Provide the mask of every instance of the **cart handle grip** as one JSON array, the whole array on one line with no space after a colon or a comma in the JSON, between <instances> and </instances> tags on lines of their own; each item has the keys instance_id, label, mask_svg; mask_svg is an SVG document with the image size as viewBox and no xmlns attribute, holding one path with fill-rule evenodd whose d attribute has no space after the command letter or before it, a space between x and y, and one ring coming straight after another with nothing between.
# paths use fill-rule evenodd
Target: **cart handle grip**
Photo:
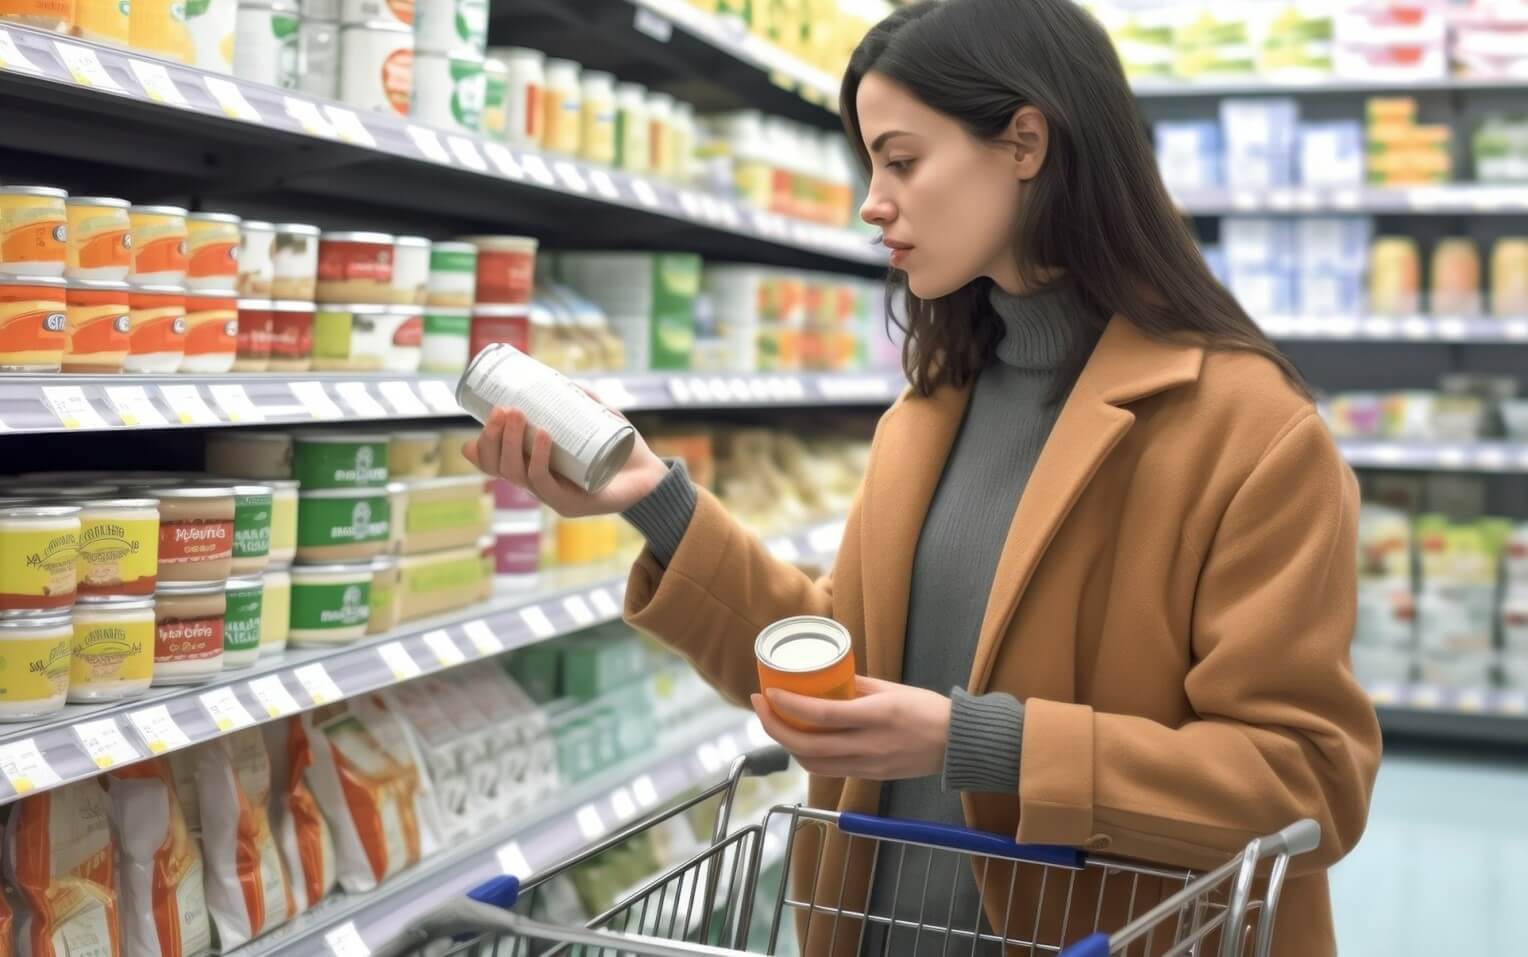
<instances>
[{"instance_id":1,"label":"cart handle grip","mask_svg":"<svg viewBox=\"0 0 1528 957\"><path fill-rule=\"evenodd\" d=\"M839 830L848 834L924 845L936 848L962 851L1011 860L1080 870L1085 866L1087 858L1085 851L1068 846L1037 844L1021 844L995 834L958 826L923 821L899 820L844 811L838 818Z\"/></svg>"},{"instance_id":2,"label":"cart handle grip","mask_svg":"<svg viewBox=\"0 0 1528 957\"><path fill-rule=\"evenodd\" d=\"M788 751L778 745L770 744L752 750L743 755L745 762L745 773L751 776L761 777L787 770L792 759Z\"/></svg>"}]
</instances>

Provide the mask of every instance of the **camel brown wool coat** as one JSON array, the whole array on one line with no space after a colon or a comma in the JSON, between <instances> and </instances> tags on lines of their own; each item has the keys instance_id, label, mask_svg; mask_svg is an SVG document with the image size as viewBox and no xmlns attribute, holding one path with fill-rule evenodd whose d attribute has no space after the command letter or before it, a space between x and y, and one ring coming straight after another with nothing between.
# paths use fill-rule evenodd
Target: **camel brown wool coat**
<instances>
[{"instance_id":1,"label":"camel brown wool coat","mask_svg":"<svg viewBox=\"0 0 1528 957\"><path fill-rule=\"evenodd\" d=\"M1319 850L1295 860L1283 893L1274 950L1280 957L1318 957L1336 952L1325 869L1351 850L1363 830L1380 753L1380 733L1372 706L1351 672L1349 648L1354 627L1358 488L1313 406L1264 357L1153 340L1119 316L1112 319L1064 406L1011 521L982 625L968 690L1009 692L1026 704L1018 795L965 794L968 826L1030 842L1079 845L1096 852L1194 869L1215 866L1251 840L1309 815L1322 826ZM961 423L969 390L943 388L927 399L905 395L882 417L831 578L816 582L773 557L704 491L680 548L666 569L645 553L632 570L625 603L629 622L674 647L731 700L743 704L758 687L752 643L764 625L795 614L830 616L850 629L860 670L874 678L900 679L913 556L928 506ZM868 848L852 852L843 889L845 841L830 836L816 882L818 899L862 909L871 870ZM1012 913L1011 935L1029 937L1040 882L1021 875L1008 912L1009 872L994 866L986 881L986 913L994 928ZM1079 880L1065 934L1068 942L1092 929L1094 906L1102 906L1104 931L1123 924L1125 901L1113 884L1100 905L1092 871ZM877 781L812 779L810 804L875 814L881 789ZM858 928L844 921L831 948L829 927L809 930L807 953L854 954ZM1065 896L1053 879L1043 904L1042 943L1060 937ZM1136 913L1167 891L1148 880L1139 887ZM815 845L794 856L798 882L818 856Z\"/></svg>"}]
</instances>

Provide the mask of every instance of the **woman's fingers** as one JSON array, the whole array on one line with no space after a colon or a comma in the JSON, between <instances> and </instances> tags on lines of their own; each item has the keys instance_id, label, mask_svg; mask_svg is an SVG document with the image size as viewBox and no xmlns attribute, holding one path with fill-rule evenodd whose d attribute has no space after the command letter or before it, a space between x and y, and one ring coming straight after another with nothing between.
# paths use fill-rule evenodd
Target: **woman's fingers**
<instances>
[{"instance_id":1,"label":"woman's fingers","mask_svg":"<svg viewBox=\"0 0 1528 957\"><path fill-rule=\"evenodd\" d=\"M498 460L501 475L515 484L524 487L528 487L524 444L527 425L523 414L515 410L505 410L503 420L500 456Z\"/></svg>"},{"instance_id":2,"label":"woman's fingers","mask_svg":"<svg viewBox=\"0 0 1528 957\"><path fill-rule=\"evenodd\" d=\"M836 730L863 727L870 716L866 712L866 706L860 703L861 699L841 700L817 698L772 688L767 691L768 704L780 714L802 725Z\"/></svg>"},{"instance_id":3,"label":"woman's fingers","mask_svg":"<svg viewBox=\"0 0 1528 957\"><path fill-rule=\"evenodd\" d=\"M492 410L475 443L475 457L470 457L479 470L491 475L498 475L502 437L504 411L496 408Z\"/></svg>"}]
</instances>

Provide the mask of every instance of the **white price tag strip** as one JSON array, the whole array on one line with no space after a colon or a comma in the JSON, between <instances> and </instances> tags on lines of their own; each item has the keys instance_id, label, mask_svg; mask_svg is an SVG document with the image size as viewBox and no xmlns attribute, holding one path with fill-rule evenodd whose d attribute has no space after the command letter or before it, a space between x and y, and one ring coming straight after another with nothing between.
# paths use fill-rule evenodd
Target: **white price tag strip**
<instances>
[{"instance_id":1,"label":"white price tag strip","mask_svg":"<svg viewBox=\"0 0 1528 957\"><path fill-rule=\"evenodd\" d=\"M347 922L325 934L325 942L330 953L335 957L370 957L371 952L352 922Z\"/></svg>"},{"instance_id":2,"label":"white price tag strip","mask_svg":"<svg viewBox=\"0 0 1528 957\"><path fill-rule=\"evenodd\" d=\"M517 842L510 842L498 848L497 855L501 870L505 874L523 879L532 875L532 868Z\"/></svg>"},{"instance_id":3,"label":"white price tag strip","mask_svg":"<svg viewBox=\"0 0 1528 957\"><path fill-rule=\"evenodd\" d=\"M421 674L421 669L401 643L394 641L385 644L379 647L378 652L396 680L402 681L411 679Z\"/></svg>"},{"instance_id":4,"label":"white price tag strip","mask_svg":"<svg viewBox=\"0 0 1528 957\"><path fill-rule=\"evenodd\" d=\"M614 200L619 198L619 191L608 174L601 170L589 170L588 177L596 192L606 199Z\"/></svg>"},{"instance_id":5,"label":"white price tag strip","mask_svg":"<svg viewBox=\"0 0 1528 957\"><path fill-rule=\"evenodd\" d=\"M539 639L544 639L552 637L556 634L557 630L545 613L539 606L532 606L520 610L520 616L532 633Z\"/></svg>"},{"instance_id":6,"label":"white price tag strip","mask_svg":"<svg viewBox=\"0 0 1528 957\"><path fill-rule=\"evenodd\" d=\"M440 413L456 415L463 412L451 387L445 382L438 380L424 380L418 383L420 393L431 408Z\"/></svg>"},{"instance_id":7,"label":"white price tag strip","mask_svg":"<svg viewBox=\"0 0 1528 957\"><path fill-rule=\"evenodd\" d=\"M442 144L434 131L410 125L406 127L408 135L422 154L433 162L450 165L451 161L450 155Z\"/></svg>"},{"instance_id":8,"label":"white price tag strip","mask_svg":"<svg viewBox=\"0 0 1528 957\"><path fill-rule=\"evenodd\" d=\"M335 390L356 415L365 418L384 419L390 416L382 404L372 397L363 382L344 382L336 385Z\"/></svg>"},{"instance_id":9,"label":"white price tag strip","mask_svg":"<svg viewBox=\"0 0 1528 957\"><path fill-rule=\"evenodd\" d=\"M650 208L657 208L660 204L659 199L651 184L641 178L632 178L631 183L632 189L638 200L643 206Z\"/></svg>"},{"instance_id":10,"label":"white price tag strip","mask_svg":"<svg viewBox=\"0 0 1528 957\"><path fill-rule=\"evenodd\" d=\"M521 156L521 164L526 172L534 179L544 185L550 186L555 184L556 178L540 155L533 153L526 153Z\"/></svg>"},{"instance_id":11,"label":"white price tag strip","mask_svg":"<svg viewBox=\"0 0 1528 957\"><path fill-rule=\"evenodd\" d=\"M203 81L208 90L223 112L228 117L254 123L263 123L262 117L249 103L237 85L231 81L217 76L205 76Z\"/></svg>"},{"instance_id":12,"label":"white price tag strip","mask_svg":"<svg viewBox=\"0 0 1528 957\"><path fill-rule=\"evenodd\" d=\"M463 627L468 638L480 654L486 656L503 652L503 646L502 642L485 620L478 619L467 623Z\"/></svg>"},{"instance_id":13,"label":"white price tag strip","mask_svg":"<svg viewBox=\"0 0 1528 957\"><path fill-rule=\"evenodd\" d=\"M172 750L189 746L190 742L163 704L129 713L128 717L144 740L149 752L156 755Z\"/></svg>"},{"instance_id":14,"label":"white price tag strip","mask_svg":"<svg viewBox=\"0 0 1528 957\"><path fill-rule=\"evenodd\" d=\"M345 142L370 148L375 148L376 140L353 111L326 103L324 110L339 139Z\"/></svg>"},{"instance_id":15,"label":"white price tag strip","mask_svg":"<svg viewBox=\"0 0 1528 957\"><path fill-rule=\"evenodd\" d=\"M620 608L605 589L595 589L589 596L596 614L607 620L615 619L620 617Z\"/></svg>"},{"instance_id":16,"label":"white price tag strip","mask_svg":"<svg viewBox=\"0 0 1528 957\"><path fill-rule=\"evenodd\" d=\"M429 408L421 401L409 382L401 381L389 381L381 384L380 388L384 398L397 414L405 416L426 416L430 414Z\"/></svg>"},{"instance_id":17,"label":"white price tag strip","mask_svg":"<svg viewBox=\"0 0 1528 957\"><path fill-rule=\"evenodd\" d=\"M54 46L75 83L82 86L124 94L128 92L109 75L93 49L59 41L54 41Z\"/></svg>"},{"instance_id":18,"label":"white price tag strip","mask_svg":"<svg viewBox=\"0 0 1528 957\"><path fill-rule=\"evenodd\" d=\"M563 604L564 608L577 625L584 627L591 625L596 621L596 617L582 596L575 595L564 599Z\"/></svg>"},{"instance_id":19,"label":"white price tag strip","mask_svg":"<svg viewBox=\"0 0 1528 957\"><path fill-rule=\"evenodd\" d=\"M232 688L223 687L201 694L199 699L219 732L225 733L255 724L253 718L238 699Z\"/></svg>"},{"instance_id":20,"label":"white price tag strip","mask_svg":"<svg viewBox=\"0 0 1528 957\"><path fill-rule=\"evenodd\" d=\"M452 640L447 631L442 629L429 631L423 635L424 642L430 649L442 667L451 667L466 661L465 656Z\"/></svg>"},{"instance_id":21,"label":"white price tag strip","mask_svg":"<svg viewBox=\"0 0 1528 957\"><path fill-rule=\"evenodd\" d=\"M469 169L481 173L485 173L489 170L487 163L471 141L463 137L457 136L448 136L447 141L452 153L461 164Z\"/></svg>"},{"instance_id":22,"label":"white price tag strip","mask_svg":"<svg viewBox=\"0 0 1528 957\"><path fill-rule=\"evenodd\" d=\"M0 767L16 794L22 795L41 788L45 788L60 784L61 780L38 749L33 739L30 738L0 746Z\"/></svg>"},{"instance_id":23,"label":"white price tag strip","mask_svg":"<svg viewBox=\"0 0 1528 957\"><path fill-rule=\"evenodd\" d=\"M293 673L316 706L335 702L343 699L344 695L328 674L322 663L313 663L296 668Z\"/></svg>"},{"instance_id":24,"label":"white price tag strip","mask_svg":"<svg viewBox=\"0 0 1528 957\"><path fill-rule=\"evenodd\" d=\"M253 403L242 385L232 384L215 384L208 387L214 401L231 423L259 423L265 420L264 413Z\"/></svg>"},{"instance_id":25,"label":"white price tag strip","mask_svg":"<svg viewBox=\"0 0 1528 957\"><path fill-rule=\"evenodd\" d=\"M287 96L283 100L285 112L308 135L331 139L339 137L337 131L315 102Z\"/></svg>"},{"instance_id":26,"label":"white price tag strip","mask_svg":"<svg viewBox=\"0 0 1528 957\"><path fill-rule=\"evenodd\" d=\"M644 809L650 809L658 804L658 796L652 779L645 774L636 778L632 783L632 791L637 802Z\"/></svg>"},{"instance_id":27,"label":"white price tag strip","mask_svg":"<svg viewBox=\"0 0 1528 957\"><path fill-rule=\"evenodd\" d=\"M311 381L290 383L290 390L315 419L339 419L344 417L343 411L329 396L322 383Z\"/></svg>"},{"instance_id":28,"label":"white price tag strip","mask_svg":"<svg viewBox=\"0 0 1528 957\"><path fill-rule=\"evenodd\" d=\"M251 692L270 718L281 718L297 712L302 709L287 689L279 674L273 674L250 680L249 687Z\"/></svg>"},{"instance_id":29,"label":"white price tag strip","mask_svg":"<svg viewBox=\"0 0 1528 957\"><path fill-rule=\"evenodd\" d=\"M638 7L635 12L634 29L662 43L667 43L671 39L673 27L668 20L645 8Z\"/></svg>"},{"instance_id":30,"label":"white price tag strip","mask_svg":"<svg viewBox=\"0 0 1528 957\"><path fill-rule=\"evenodd\" d=\"M82 388L74 386L60 386L52 387L44 386L42 391L44 399L60 422L67 429L105 429L107 425L88 400Z\"/></svg>"},{"instance_id":31,"label":"white price tag strip","mask_svg":"<svg viewBox=\"0 0 1528 957\"><path fill-rule=\"evenodd\" d=\"M10 33L4 30L0 30L0 69L25 72L39 75L42 71L25 56L20 51Z\"/></svg>"},{"instance_id":32,"label":"white price tag strip","mask_svg":"<svg viewBox=\"0 0 1528 957\"><path fill-rule=\"evenodd\" d=\"M159 64L129 58L129 67L150 100L187 109L189 104L179 89L174 83L165 67Z\"/></svg>"},{"instance_id":33,"label":"white price tag strip","mask_svg":"<svg viewBox=\"0 0 1528 957\"><path fill-rule=\"evenodd\" d=\"M131 745L121 731L115 719L108 718L94 721L82 722L74 726L74 730L86 752L96 767L103 770L138 761L141 756L136 748Z\"/></svg>"},{"instance_id":34,"label":"white price tag strip","mask_svg":"<svg viewBox=\"0 0 1528 957\"><path fill-rule=\"evenodd\" d=\"M154 405L143 387L137 386L116 387L108 385L105 389L108 400L116 411L124 426L165 426L169 423Z\"/></svg>"},{"instance_id":35,"label":"white price tag strip","mask_svg":"<svg viewBox=\"0 0 1528 957\"><path fill-rule=\"evenodd\" d=\"M587 803L576 812L576 821L583 838L587 841L594 841L603 836L606 830L604 822L595 806Z\"/></svg>"},{"instance_id":36,"label":"white price tag strip","mask_svg":"<svg viewBox=\"0 0 1528 957\"><path fill-rule=\"evenodd\" d=\"M587 182L577 168L571 163L564 161L558 161L554 165L557 176L568 189L574 192L582 194L587 193L589 187Z\"/></svg>"},{"instance_id":37,"label":"white price tag strip","mask_svg":"<svg viewBox=\"0 0 1528 957\"><path fill-rule=\"evenodd\" d=\"M505 177L521 182L525 177L525 173L510 151L502 145L490 142L484 144L484 150L488 157Z\"/></svg>"},{"instance_id":38,"label":"white price tag strip","mask_svg":"<svg viewBox=\"0 0 1528 957\"><path fill-rule=\"evenodd\" d=\"M635 817L638 812L634 799L630 791L624 787L615 789L611 796L611 807L618 821L624 822Z\"/></svg>"},{"instance_id":39,"label":"white price tag strip","mask_svg":"<svg viewBox=\"0 0 1528 957\"><path fill-rule=\"evenodd\" d=\"M160 387L161 394L180 423L187 425L219 425L222 421L203 399L197 387L193 385L165 385Z\"/></svg>"}]
</instances>

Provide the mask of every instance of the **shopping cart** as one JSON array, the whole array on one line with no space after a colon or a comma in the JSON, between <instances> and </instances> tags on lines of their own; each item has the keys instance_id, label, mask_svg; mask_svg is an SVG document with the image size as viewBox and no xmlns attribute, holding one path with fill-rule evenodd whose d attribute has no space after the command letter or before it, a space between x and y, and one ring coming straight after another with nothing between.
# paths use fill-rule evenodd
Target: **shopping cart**
<instances>
[{"instance_id":1,"label":"shopping cart","mask_svg":"<svg viewBox=\"0 0 1528 957\"><path fill-rule=\"evenodd\" d=\"M735 957L752 952L829 952L835 957L871 954L1043 954L1074 957L1268 954L1280 893L1290 857L1315 849L1320 839L1319 825L1309 818L1258 840L1216 868L1201 873L1091 855L1069 847L1017 844L998 836L957 827L824 811L794 805L774 807L761 823L731 829L732 802L741 777L783 770L790 758L779 748L766 748L737 758L725 780L654 816L639 821L545 871L522 880L509 876L488 883L415 923L397 940L375 952L380 957L426 952L476 957L559 957L563 954L640 955L647 957ZM712 799L719 799L710 846L621 898L581 927L538 918L538 894L554 881L645 832ZM1006 932L997 933L979 917L966 927L948 920L955 910L926 902L955 885L942 874L946 860L956 867L976 865L986 887L1007 886ZM925 903L915 919L865 903L850 907L844 901L850 857L856 847L868 853L872 871L882 880L919 882ZM753 923L762 860L783 847L783 872L790 875L793 856L816 854L816 865L797 872L798 882L781 878L767 926ZM830 838L848 847L834 900L804 876L820 875L823 847ZM1016 912L1016 900L1036 900L1031 921ZM1046 903L1063 895L1065 907L1046 916ZM775 840L778 824L785 824L783 844ZM1111 916L1120 930L1102 931ZM880 942L865 943L872 926Z\"/></svg>"}]
</instances>

